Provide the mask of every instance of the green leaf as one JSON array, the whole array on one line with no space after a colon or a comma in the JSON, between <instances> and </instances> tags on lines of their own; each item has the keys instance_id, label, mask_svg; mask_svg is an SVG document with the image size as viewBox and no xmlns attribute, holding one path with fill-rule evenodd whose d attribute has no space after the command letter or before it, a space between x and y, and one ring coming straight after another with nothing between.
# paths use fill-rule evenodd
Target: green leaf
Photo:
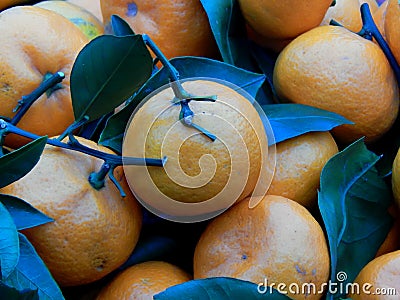
<instances>
[{"instance_id":1,"label":"green leaf","mask_svg":"<svg viewBox=\"0 0 400 300\"><path fill-rule=\"evenodd\" d=\"M40 300L59 300L64 298L60 289L45 265L29 241L23 234L19 233L20 253L20 258L17 266L4 283L20 291L27 290L25 289L34 290L37 288Z\"/></svg>"},{"instance_id":2,"label":"green leaf","mask_svg":"<svg viewBox=\"0 0 400 300\"><path fill-rule=\"evenodd\" d=\"M263 105L262 108L267 116L274 133L276 143L301 135L308 132L319 131L328 131L337 126L344 124L353 124L352 122L337 114L332 112L309 106L300 104L275 104L271 105Z\"/></svg>"},{"instance_id":3,"label":"green leaf","mask_svg":"<svg viewBox=\"0 0 400 300\"><path fill-rule=\"evenodd\" d=\"M265 49L261 47L254 43L252 43L250 49L253 56L257 62L259 66L267 78L267 80L271 86L271 88L273 84L272 79L273 81L273 73L276 60L278 56L278 54L270 50Z\"/></svg>"},{"instance_id":4,"label":"green leaf","mask_svg":"<svg viewBox=\"0 0 400 300\"><path fill-rule=\"evenodd\" d=\"M111 25L114 35L118 36L122 36L133 35L135 34L131 27L130 26L124 19L117 15L112 15L111 18Z\"/></svg>"},{"instance_id":5,"label":"green leaf","mask_svg":"<svg viewBox=\"0 0 400 300\"><path fill-rule=\"evenodd\" d=\"M318 196L318 204L328 236L331 259L331 281L344 284L352 282L364 266L373 259L378 249L389 231L392 221L387 209L392 201L391 189L378 174L375 165L380 158L365 147L361 138L330 159L322 170L320 182L320 190ZM337 277L340 272L345 272L346 280L340 281ZM339 293L332 296L336 299L343 295Z\"/></svg>"},{"instance_id":6,"label":"green leaf","mask_svg":"<svg viewBox=\"0 0 400 300\"><path fill-rule=\"evenodd\" d=\"M13 300L39 300L39 296L37 290L33 290L27 289L22 291L18 291L18 290L12 287L10 287L6 285L0 281L0 294L2 298L0 299Z\"/></svg>"},{"instance_id":7,"label":"green leaf","mask_svg":"<svg viewBox=\"0 0 400 300\"><path fill-rule=\"evenodd\" d=\"M238 86L247 92L253 97L255 98L260 88L265 80L265 75L249 71L245 69L233 66L232 65L215 60L198 57L181 57L170 60L171 62L178 71L181 79L196 77L209 77L227 81ZM158 74L160 80L165 84L168 82L168 75L165 69L161 69ZM157 83L157 78L150 78L156 80L151 83ZM143 92L145 87L140 90ZM153 85L152 87L159 88L157 87ZM149 88L148 84L146 87ZM148 94L146 90L146 95Z\"/></svg>"},{"instance_id":8,"label":"green leaf","mask_svg":"<svg viewBox=\"0 0 400 300\"><path fill-rule=\"evenodd\" d=\"M226 63L257 73L264 72L263 66L257 58L261 57L255 56L252 48L258 47L248 39L245 23L237 0L201 0L203 7L207 14L212 31L223 60ZM267 80L256 96L257 101L261 104L269 104L273 103L273 90L267 73Z\"/></svg>"},{"instance_id":9,"label":"green leaf","mask_svg":"<svg viewBox=\"0 0 400 300\"><path fill-rule=\"evenodd\" d=\"M177 285L168 288L164 291L154 296L153 299L157 300L182 299L202 299L206 300L229 299L261 299L282 300L291 299L286 296L268 287L258 285L254 283L237 279L224 277L217 277L211 278L193 280Z\"/></svg>"},{"instance_id":10,"label":"green leaf","mask_svg":"<svg viewBox=\"0 0 400 300\"><path fill-rule=\"evenodd\" d=\"M129 97L142 86L145 81L150 77L152 70L152 59L143 40L141 35L133 35L120 37L108 35L103 35L94 39L83 48L76 59L71 72L71 94L75 120L81 120L84 116L88 116L90 120L95 120L103 115L112 111Z\"/></svg>"},{"instance_id":11,"label":"green leaf","mask_svg":"<svg viewBox=\"0 0 400 300\"><path fill-rule=\"evenodd\" d=\"M0 188L4 187L21 178L27 174L36 164L39 160L47 141L47 137L41 137L16 150L13 151L1 157L0 158Z\"/></svg>"},{"instance_id":12,"label":"green leaf","mask_svg":"<svg viewBox=\"0 0 400 300\"><path fill-rule=\"evenodd\" d=\"M181 79L197 77L209 77L223 80L228 79L232 83L247 91L251 96L255 97L258 91L264 82L265 76L235 67L225 63L209 59L197 57L180 57L171 60L172 65L176 68L180 75ZM129 100L129 104L109 119L105 128L100 136L99 143L105 146L110 147L117 152L121 153L122 142L125 129L130 118L137 105L149 94L169 82L169 75L166 69L162 68L147 81L134 97Z\"/></svg>"},{"instance_id":13,"label":"green leaf","mask_svg":"<svg viewBox=\"0 0 400 300\"><path fill-rule=\"evenodd\" d=\"M97 142L100 135L105 126L106 123L109 117L113 115L114 114L111 113L104 115L101 117L88 123L83 125L79 130L78 136Z\"/></svg>"},{"instance_id":14,"label":"green leaf","mask_svg":"<svg viewBox=\"0 0 400 300\"><path fill-rule=\"evenodd\" d=\"M8 278L13 271L17 265L19 258L19 250L18 233L15 225L11 216L5 207L1 202L0 204L0 262L1 277L3 280Z\"/></svg>"},{"instance_id":15,"label":"green leaf","mask_svg":"<svg viewBox=\"0 0 400 300\"><path fill-rule=\"evenodd\" d=\"M28 203L21 199L11 195L0 194L0 201L5 207L8 211L12 218L16 226L17 230L21 230L37 226L54 221L53 219L47 216L32 206Z\"/></svg>"},{"instance_id":16,"label":"green leaf","mask_svg":"<svg viewBox=\"0 0 400 300\"><path fill-rule=\"evenodd\" d=\"M255 43L251 43L251 48L250 46L251 53L254 58L258 64L258 66L266 77L266 82L263 87L268 94L268 99L272 99L268 103L270 104L274 103L274 99L278 99L274 86L273 81L273 73L275 64L278 54L270 50L265 49L261 47Z\"/></svg>"},{"instance_id":17,"label":"green leaf","mask_svg":"<svg viewBox=\"0 0 400 300\"><path fill-rule=\"evenodd\" d=\"M252 59L251 53L249 49L249 41L246 34L245 24L237 1L233 0L201 0L202 5L208 16L210 26L224 62L253 71L257 71L258 69L255 63Z\"/></svg>"}]
</instances>

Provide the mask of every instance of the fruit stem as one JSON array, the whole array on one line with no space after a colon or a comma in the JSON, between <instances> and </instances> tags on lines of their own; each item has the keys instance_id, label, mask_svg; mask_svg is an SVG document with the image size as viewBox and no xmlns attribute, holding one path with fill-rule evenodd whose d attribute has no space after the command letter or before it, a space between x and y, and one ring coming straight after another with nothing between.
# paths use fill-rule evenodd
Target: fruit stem
<instances>
[{"instance_id":1,"label":"fruit stem","mask_svg":"<svg viewBox=\"0 0 400 300\"><path fill-rule=\"evenodd\" d=\"M106 162L104 162L98 172L93 172L89 175L88 180L92 187L96 189L96 190L100 190L105 184L105 178L111 169L111 165Z\"/></svg>"},{"instance_id":2,"label":"fruit stem","mask_svg":"<svg viewBox=\"0 0 400 300\"><path fill-rule=\"evenodd\" d=\"M65 137L71 133L76 129L80 127L86 123L87 121L88 123L89 118L88 116L84 116L83 118L77 121L75 121L69 126L68 127L57 139L60 141L64 139Z\"/></svg>"},{"instance_id":3,"label":"fruit stem","mask_svg":"<svg viewBox=\"0 0 400 300\"><path fill-rule=\"evenodd\" d=\"M378 44L381 48L389 62L394 72L399 86L400 86L400 67L389 46L383 37L376 25L373 19L368 3L363 3L360 8L363 26L360 32L362 34L375 38Z\"/></svg>"},{"instance_id":4,"label":"fruit stem","mask_svg":"<svg viewBox=\"0 0 400 300\"><path fill-rule=\"evenodd\" d=\"M44 80L42 82L36 89L29 94L22 97L18 102L17 106L12 111L17 113L15 115L10 122L12 125L16 125L28 110L35 101L44 93L59 83L65 78L65 74L61 72L56 72Z\"/></svg>"},{"instance_id":5,"label":"fruit stem","mask_svg":"<svg viewBox=\"0 0 400 300\"><path fill-rule=\"evenodd\" d=\"M363 25L360 31L356 33L362 37L372 41L373 37L374 38L384 53L390 65L394 72L398 84L400 87L400 69L399 62L397 62L389 46L383 37L375 23L372 16L368 3L363 3L360 7L362 21ZM330 25L345 27L343 25L333 19L330 21Z\"/></svg>"},{"instance_id":6,"label":"fruit stem","mask_svg":"<svg viewBox=\"0 0 400 300\"><path fill-rule=\"evenodd\" d=\"M162 64L167 69L169 73L169 77L171 84L171 86L174 92L175 96L179 99L186 99L190 97L189 93L187 93L185 89L184 89L179 80L179 73L175 68L169 61L161 51L158 47L147 34L142 34L142 37L145 43L152 51Z\"/></svg>"},{"instance_id":7,"label":"fruit stem","mask_svg":"<svg viewBox=\"0 0 400 300\"><path fill-rule=\"evenodd\" d=\"M105 186L105 179L107 175L108 175L111 181L117 188L122 198L123 198L127 195L126 194L118 181L115 177L113 173L115 169L116 165L110 165L109 163L105 162L104 162L98 172L93 172L89 175L88 180L92 187L98 190Z\"/></svg>"},{"instance_id":8,"label":"fruit stem","mask_svg":"<svg viewBox=\"0 0 400 300\"><path fill-rule=\"evenodd\" d=\"M204 97L199 97L191 95L183 88L179 79L179 73L176 69L165 56L158 47L151 39L148 35L142 33L142 38L145 43L152 51L166 69L168 70L171 87L175 96L174 103L179 102L181 106L180 119L184 125L194 128L215 142L216 136L207 130L200 126L193 123L193 119L194 113L190 108L188 103L192 100L199 101L209 101L216 102L216 96Z\"/></svg>"},{"instance_id":9,"label":"fruit stem","mask_svg":"<svg viewBox=\"0 0 400 300\"><path fill-rule=\"evenodd\" d=\"M125 157L119 155L106 153L86 146L79 143L70 133L70 142L66 143L62 142L56 138L52 139L47 139L47 144L57 147L80 152L89 155L96 157L103 160L107 163L111 165L119 166L124 164L127 165L155 166L163 167L168 159L165 157L161 159L149 158ZM13 133L34 140L41 137L35 134L26 131L21 129L14 125L4 120L0 119L0 126L6 125L2 129L3 135L9 133Z\"/></svg>"},{"instance_id":10,"label":"fruit stem","mask_svg":"<svg viewBox=\"0 0 400 300\"><path fill-rule=\"evenodd\" d=\"M108 175L111 181L112 181L119 191L120 194L122 198L126 197L126 193L124 191L122 187L116 178L115 179L114 172L115 166L114 166L112 167L111 167L108 173Z\"/></svg>"}]
</instances>

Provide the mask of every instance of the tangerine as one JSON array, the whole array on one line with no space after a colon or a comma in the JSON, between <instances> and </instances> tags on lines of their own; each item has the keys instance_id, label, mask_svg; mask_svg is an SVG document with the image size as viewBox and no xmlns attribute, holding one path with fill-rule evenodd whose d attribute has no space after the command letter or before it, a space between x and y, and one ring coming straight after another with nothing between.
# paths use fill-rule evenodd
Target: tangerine
<instances>
[{"instance_id":1,"label":"tangerine","mask_svg":"<svg viewBox=\"0 0 400 300\"><path fill-rule=\"evenodd\" d=\"M254 208L250 209L245 201L239 202L211 221L201 236L195 249L194 258L194 279L203 278L226 276L263 284L266 277L269 284L286 284L286 288L294 284L301 287L305 283L314 284L318 287L327 282L329 275L330 263L328 247L322 228L306 208L292 200L280 196L268 195ZM289 289L284 292L293 299L321 299L317 293L305 294L297 293Z\"/></svg>"},{"instance_id":2,"label":"tangerine","mask_svg":"<svg viewBox=\"0 0 400 300\"><path fill-rule=\"evenodd\" d=\"M336 127L331 131L341 142L349 143L365 135L366 142L375 141L391 128L397 116L399 107L399 91L395 75L385 55L378 45L342 27L328 25L315 28L301 35L291 42L279 55L274 68L273 81L278 96L283 100L312 106L335 112L354 122L354 125L347 124Z\"/></svg>"},{"instance_id":3,"label":"tangerine","mask_svg":"<svg viewBox=\"0 0 400 300\"><path fill-rule=\"evenodd\" d=\"M126 20L136 34L146 34L153 40L168 59L178 56L196 56L215 57L217 52L217 48L208 20L207 16L199 0L160 0L154 1L138 0L134 1L128 0L100 0L104 23L106 27L110 25L111 15L115 14Z\"/></svg>"},{"instance_id":4,"label":"tangerine","mask_svg":"<svg viewBox=\"0 0 400 300\"><path fill-rule=\"evenodd\" d=\"M137 242L140 232L142 216L140 207L130 191L125 180L122 167L115 168L114 177L119 181L127 196L122 198L117 188L107 176L105 186L99 190L93 189L88 180L88 176L93 172L99 171L103 161L92 156L75 151L46 145L38 163L28 174L19 180L1 189L2 193L12 195L23 199L55 221L53 222L23 230L49 269L56 281L62 286L72 286L90 283L103 277L120 266L129 257ZM108 153L114 153L108 149L88 140L77 137L80 143L91 148Z\"/></svg>"},{"instance_id":5,"label":"tangerine","mask_svg":"<svg viewBox=\"0 0 400 300\"><path fill-rule=\"evenodd\" d=\"M53 136L61 134L74 120L70 90L70 73L76 57L81 49L87 44L88 40L84 34L72 23L64 17L54 12L36 6L16 6L0 12L0 27L2 31L0 39L2 46L0 53L0 115L11 119L15 114L14 110L22 96L29 94L40 85L43 80L49 75L60 71L65 74L65 79L55 88L50 90L37 99L18 123L18 127L38 135L44 135ZM13 148L20 146L28 142L28 140L16 135L11 134L6 137L6 144ZM63 37L63 42L60 42L60 37Z\"/></svg>"},{"instance_id":6,"label":"tangerine","mask_svg":"<svg viewBox=\"0 0 400 300\"><path fill-rule=\"evenodd\" d=\"M153 295L158 294L169 287L191 280L191 276L180 268L167 262L157 261L148 261L134 265L126 269L119 274L107 285L101 290L96 300L109 300L116 299L120 300L137 299L153 299Z\"/></svg>"}]
</instances>

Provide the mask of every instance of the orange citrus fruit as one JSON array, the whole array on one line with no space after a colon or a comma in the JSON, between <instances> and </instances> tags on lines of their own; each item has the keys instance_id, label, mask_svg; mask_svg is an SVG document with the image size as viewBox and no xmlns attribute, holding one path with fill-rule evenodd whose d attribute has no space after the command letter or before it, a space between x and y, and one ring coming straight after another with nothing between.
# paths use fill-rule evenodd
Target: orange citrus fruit
<instances>
[{"instance_id":1,"label":"orange citrus fruit","mask_svg":"<svg viewBox=\"0 0 400 300\"><path fill-rule=\"evenodd\" d=\"M169 263L160 261L148 261L129 267L120 273L107 285L101 290L96 300L109 300L116 299L120 300L129 299L153 299L153 295L157 294L172 286L183 283L192 279L190 275L178 267Z\"/></svg>"},{"instance_id":2,"label":"orange citrus fruit","mask_svg":"<svg viewBox=\"0 0 400 300\"><path fill-rule=\"evenodd\" d=\"M128 196L122 198L117 188L107 176L104 188L97 190L89 184L88 177L92 172L98 172L103 161L94 157L75 151L47 145L37 165L23 178L1 189L1 193L13 195L23 199L50 217L55 221L23 231L32 243L58 283L63 286L69 286L85 284L99 279L120 266L128 258L135 246L140 232L142 215L140 206L130 192L124 177L122 167L118 167L114 173L115 177L119 182ZM91 141L77 138L83 145L108 153L113 153L106 148L99 146Z\"/></svg>"},{"instance_id":3,"label":"orange citrus fruit","mask_svg":"<svg viewBox=\"0 0 400 300\"><path fill-rule=\"evenodd\" d=\"M367 143L376 140L389 130L397 117L399 102L399 91L395 76L383 52L378 45L342 27L336 26L320 26L301 35L291 42L280 54L275 65L273 77L274 85L277 93L281 100L304 104L335 112L355 123L340 126L333 129L332 133L343 142L350 142L365 135Z\"/></svg>"},{"instance_id":4,"label":"orange citrus fruit","mask_svg":"<svg viewBox=\"0 0 400 300\"><path fill-rule=\"evenodd\" d=\"M356 300L372 299L376 300L380 299L384 300L391 299L398 299L398 294L400 290L400 250L385 254L374 259L367 264L360 272L354 281L360 288L360 292L353 292L349 295L351 299ZM389 289L394 289L395 294L388 294L394 291Z\"/></svg>"},{"instance_id":5,"label":"orange citrus fruit","mask_svg":"<svg viewBox=\"0 0 400 300\"><path fill-rule=\"evenodd\" d=\"M179 56L198 56L215 57L217 50L216 45L208 20L207 16L199 0L164 0L150 1L140 0L136 1L122 0L100 0L104 23L106 27L109 26L111 15L115 14L126 20L136 34L147 34L157 45L167 58Z\"/></svg>"},{"instance_id":6,"label":"orange citrus fruit","mask_svg":"<svg viewBox=\"0 0 400 300\"><path fill-rule=\"evenodd\" d=\"M293 38L319 25L332 2L331 0L296 1L284 0L277 1L263 0L259 1L255 0L249 1L239 0L240 9L247 24L256 32L260 35L268 39L288 39Z\"/></svg>"},{"instance_id":7,"label":"orange citrus fruit","mask_svg":"<svg viewBox=\"0 0 400 300\"><path fill-rule=\"evenodd\" d=\"M388 0L388 3L386 11L385 22L384 26L385 28L385 36L390 47L390 48L394 55L398 63L400 64L400 30L399 32L400 24L400 5L397 0Z\"/></svg>"},{"instance_id":8,"label":"orange citrus fruit","mask_svg":"<svg viewBox=\"0 0 400 300\"><path fill-rule=\"evenodd\" d=\"M268 190L268 194L275 195L279 195L293 200L309 208L313 207L316 203L319 184L320 174L324 166L329 159L339 151L335 141L329 132L311 132L290 139L277 144L276 151L276 166L271 185Z\"/></svg>"},{"instance_id":9,"label":"orange citrus fruit","mask_svg":"<svg viewBox=\"0 0 400 300\"><path fill-rule=\"evenodd\" d=\"M17 125L23 129L39 135L46 135L53 136L61 134L74 120L69 86L70 82L69 78L74 61L80 50L86 45L88 41L84 34L73 24L65 18L54 12L39 7L29 6L17 6L0 12L0 26L2 33L0 39L2 46L0 53L0 115L11 118L15 115L14 110L22 96L29 94L42 83L47 74L62 71L66 77L59 85L60 88L44 94L33 104ZM5 141L11 147L19 146L28 140L16 136L9 135ZM59 42L61 37L64 42Z\"/></svg>"},{"instance_id":10,"label":"orange citrus fruit","mask_svg":"<svg viewBox=\"0 0 400 300\"><path fill-rule=\"evenodd\" d=\"M372 14L374 12L378 9L378 3L374 0L336 0L336 4L328 9L320 25L328 25L332 19L338 22L348 29L352 31L356 32L360 31L362 27L362 23L360 9L361 4L366 3L368 4Z\"/></svg>"},{"instance_id":11,"label":"orange citrus fruit","mask_svg":"<svg viewBox=\"0 0 400 300\"><path fill-rule=\"evenodd\" d=\"M217 276L225 276L250 281L258 284L268 280L268 285L282 283L287 285L296 284L301 287L305 283L314 284L318 287L327 282L329 276L330 262L327 244L322 228L306 208L296 202L280 196L268 195L254 208L249 208L246 200L240 202L212 220L201 236L195 249L194 258L194 278L207 278ZM321 299L317 293L305 294L293 294L293 290L287 290L287 295L293 299Z\"/></svg>"},{"instance_id":12,"label":"orange citrus fruit","mask_svg":"<svg viewBox=\"0 0 400 300\"><path fill-rule=\"evenodd\" d=\"M92 39L100 35L104 34L104 27L100 20L89 11L81 7L70 2L64 1L48 0L50 1L42 1L34 5L36 6L53 11L65 17L73 23L86 35L88 39Z\"/></svg>"},{"instance_id":13,"label":"orange citrus fruit","mask_svg":"<svg viewBox=\"0 0 400 300\"><path fill-rule=\"evenodd\" d=\"M74 4L84 8L85 9L90 12L95 16L102 22L103 22L103 18L101 10L100 1L101 0L65 0L67 1Z\"/></svg>"},{"instance_id":14,"label":"orange citrus fruit","mask_svg":"<svg viewBox=\"0 0 400 300\"><path fill-rule=\"evenodd\" d=\"M173 103L174 96L172 88L169 87L157 92L148 99L133 116L125 134L123 150L124 156L147 157L160 158L165 156L169 159L163 168L149 167L124 166L127 179L138 199L157 207L162 211L178 215L187 213L188 203L196 204L196 213L209 213L218 209L226 208L236 200L240 201L253 192L260 177L263 159L267 153L267 137L260 116L250 101L234 89L219 82L199 79L182 82L183 88L190 94L200 96L217 95L216 102L200 101L191 101L189 105L194 113L193 122L209 131L217 137L214 142L194 128L186 126L179 121L180 105Z\"/></svg>"},{"instance_id":15,"label":"orange citrus fruit","mask_svg":"<svg viewBox=\"0 0 400 300\"><path fill-rule=\"evenodd\" d=\"M397 153L393 162L392 173L392 189L396 205L398 206L396 207L400 207L400 147Z\"/></svg>"}]
</instances>

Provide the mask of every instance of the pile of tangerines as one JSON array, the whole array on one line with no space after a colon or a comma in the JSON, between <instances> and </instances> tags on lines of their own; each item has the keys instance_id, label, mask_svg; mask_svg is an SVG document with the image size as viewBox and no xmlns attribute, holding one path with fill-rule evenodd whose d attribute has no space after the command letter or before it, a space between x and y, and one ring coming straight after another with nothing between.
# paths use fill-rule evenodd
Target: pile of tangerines
<instances>
[{"instance_id":1,"label":"pile of tangerines","mask_svg":"<svg viewBox=\"0 0 400 300\"><path fill-rule=\"evenodd\" d=\"M26 176L0 189L1 194L12 195L22 199L55 221L22 230L44 262L57 283L68 296L79 298L79 292L89 299L149 299L168 288L193 280L218 277L228 277L253 282L255 287L266 278L272 283L299 284L312 283L321 288L331 277L331 255L325 225L318 210L318 195L321 173L328 161L353 142L363 137L367 146L378 144L395 125L399 110L399 77L393 64L400 64L400 5L398 0L375 1L371 0L256 1L238 0L237 4L246 24L246 37L276 58L270 77L276 102L302 104L333 112L346 118L350 122L327 131L307 132L276 144L276 163L268 191L254 206L249 205L249 196L255 188L261 168L262 149L254 141L263 136L262 123L250 102L234 90L219 83L203 80L183 84L184 89L197 96L216 95L235 108L223 115L244 138L231 137L232 144L238 145L243 141L248 150L250 167L243 191L228 209L204 223L192 253L192 268L181 267L176 256L171 261L151 260L123 267L140 241L145 216L150 214L139 202L130 190L122 165L114 169L113 176L127 194L124 198L108 176L100 189L94 189L87 177L102 166L102 160L80 152L46 145L39 161ZM69 77L77 55L89 43L98 37L111 32L111 15L117 15L124 19L136 34L148 34L166 57L193 56L221 60L219 43L203 5L207 1L193 0L134 1L118 0L52 0L33 3L27 1L3 0L0 4L1 45L0 50L0 117L12 119L19 100L36 88L47 74L63 72L66 78L48 93L43 94L29 109L16 125L23 130L42 136L57 137L75 120L71 102ZM200 170L197 161L205 154L212 154L217 166L214 178L207 184L194 189L178 186L162 168L148 167L154 185L150 188L141 180L141 197L145 198L148 191L155 188L177 201L195 203L205 201L222 191L230 176L226 170L242 158L216 140L213 145L203 137L195 137L181 146L179 155L184 173L194 177ZM397 214L400 203L400 154L394 160L389 184L393 191L390 212L395 221L375 256L360 272L353 282L396 288L400 296L400 219ZM146 156L159 157L161 153L160 145L174 120L169 114L159 115L158 108L166 103L165 93L161 92L154 95L134 116L139 127L150 118L159 118L146 133ZM362 3L367 3L373 19L393 57L389 59L376 37L365 38L369 32L363 26L360 10ZM24 145L30 140L9 133L3 142L10 152ZM94 141L76 135L79 144L107 153L114 152ZM326 297L326 290L321 294L299 294L289 291L286 295L293 299L320 299ZM198 119L199 124L222 137L227 130ZM347 293L351 299L390 299L386 296ZM211 110L213 103L191 101L192 110ZM182 125L169 142L179 144L180 135L194 129ZM141 138L140 128L128 131L130 146ZM226 108L214 106L213 115ZM86 285L90 291L73 288ZM140 178L140 172L129 177Z\"/></svg>"}]
</instances>

